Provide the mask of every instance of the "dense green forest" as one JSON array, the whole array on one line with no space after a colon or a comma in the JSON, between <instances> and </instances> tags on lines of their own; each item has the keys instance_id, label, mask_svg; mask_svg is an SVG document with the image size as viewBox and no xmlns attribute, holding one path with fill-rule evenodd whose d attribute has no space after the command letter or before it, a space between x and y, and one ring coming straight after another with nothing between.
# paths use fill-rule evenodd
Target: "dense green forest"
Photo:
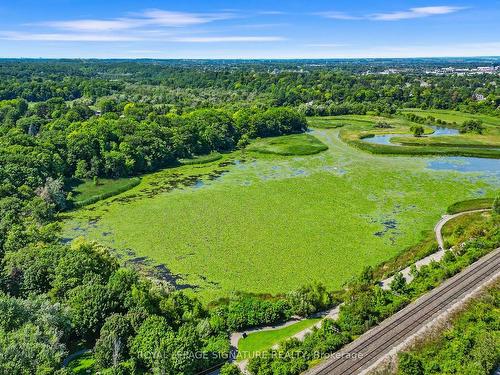
<instances>
[{"instance_id":1,"label":"dense green forest","mask_svg":"<svg viewBox=\"0 0 500 375\"><path fill-rule=\"evenodd\" d=\"M369 110L377 110L383 113L403 107L453 109L498 114L499 90L495 77L488 74L472 75L435 75L426 73L426 67L445 67L452 63L461 68L470 64L444 61L439 62L412 60L385 63L376 61L333 62L281 61L265 62L251 61L247 62L145 61L99 61L3 60L0 64L0 100L21 98L31 102L41 102L54 98L61 98L67 101L80 100L80 104L107 108L108 102L99 98L111 99L121 107L131 101L152 105L156 113L180 113L197 108L222 107L234 110L245 107L295 106L311 115L363 113ZM395 66L401 67L395 74L380 74L380 70ZM473 94L482 94L486 100L476 101Z\"/></svg>"},{"instance_id":2,"label":"dense green forest","mask_svg":"<svg viewBox=\"0 0 500 375\"><path fill-rule=\"evenodd\" d=\"M108 249L96 243L79 240L69 245L61 242L57 213L71 208L70 182L75 179L113 178L134 176L179 164L179 160L244 147L252 139L299 133L307 131L306 115L390 113L404 107L450 109L500 116L500 89L491 75L457 76L428 75L420 68L410 73L361 74L367 70L377 71L388 66L368 62L349 65L330 63L321 65L292 62L218 62L1 60L0 69L0 374L64 374L69 370L61 368L64 357L82 347L93 348L96 367L104 374L149 373L194 374L218 364L230 355L228 336L231 331L284 320L294 315L307 315L331 305L335 298L320 285L306 286L285 296L262 298L242 294L208 307L168 285L121 266ZM405 301L401 296L381 296L393 302L380 308L391 310ZM329 336L334 348L348 339L343 336ZM378 298L371 286L367 298ZM473 94L482 94L485 99L477 102ZM407 65L420 67L424 63L416 61ZM253 368L270 365L256 361ZM335 327L325 326L321 335ZM197 357L185 353L203 353Z\"/></svg>"}]
</instances>

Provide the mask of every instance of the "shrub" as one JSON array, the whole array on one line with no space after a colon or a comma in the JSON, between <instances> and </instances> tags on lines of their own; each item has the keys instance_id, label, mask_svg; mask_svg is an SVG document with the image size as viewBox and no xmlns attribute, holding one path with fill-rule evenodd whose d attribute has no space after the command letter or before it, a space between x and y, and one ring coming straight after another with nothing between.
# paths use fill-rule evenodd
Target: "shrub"
<instances>
[{"instance_id":1,"label":"shrub","mask_svg":"<svg viewBox=\"0 0 500 375\"><path fill-rule=\"evenodd\" d=\"M419 125L413 125L415 126L411 126L410 129L415 137L420 137L424 134L424 130L423 126Z\"/></svg>"},{"instance_id":2,"label":"shrub","mask_svg":"<svg viewBox=\"0 0 500 375\"><path fill-rule=\"evenodd\" d=\"M493 202L493 206L492 208L494 213L496 214L500 214L500 198L498 195Z\"/></svg>"},{"instance_id":3,"label":"shrub","mask_svg":"<svg viewBox=\"0 0 500 375\"><path fill-rule=\"evenodd\" d=\"M239 369L236 365L227 363L229 364L226 364L221 367L219 375L240 375L241 373Z\"/></svg>"},{"instance_id":4,"label":"shrub","mask_svg":"<svg viewBox=\"0 0 500 375\"><path fill-rule=\"evenodd\" d=\"M424 375L424 369L421 361L417 358L411 354L407 353L401 353L399 356L399 373L403 375Z\"/></svg>"},{"instance_id":5,"label":"shrub","mask_svg":"<svg viewBox=\"0 0 500 375\"><path fill-rule=\"evenodd\" d=\"M462 124L460 128L460 133L473 133L482 134L484 127L481 120L477 120L472 119L468 120L465 120Z\"/></svg>"}]
</instances>

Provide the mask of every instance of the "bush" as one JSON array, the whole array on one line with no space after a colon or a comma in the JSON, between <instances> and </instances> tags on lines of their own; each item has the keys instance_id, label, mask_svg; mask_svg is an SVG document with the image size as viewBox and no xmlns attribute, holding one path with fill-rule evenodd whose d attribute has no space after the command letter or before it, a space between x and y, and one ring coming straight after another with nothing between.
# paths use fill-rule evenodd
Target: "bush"
<instances>
[{"instance_id":1,"label":"bush","mask_svg":"<svg viewBox=\"0 0 500 375\"><path fill-rule=\"evenodd\" d=\"M500 197L497 196L494 201L493 203L493 207L492 208L494 213L496 214L500 214Z\"/></svg>"},{"instance_id":2,"label":"bush","mask_svg":"<svg viewBox=\"0 0 500 375\"><path fill-rule=\"evenodd\" d=\"M399 360L398 369L400 374L405 375L424 375L424 368L420 360L414 356L408 353L401 353L399 356Z\"/></svg>"},{"instance_id":3,"label":"bush","mask_svg":"<svg viewBox=\"0 0 500 375\"><path fill-rule=\"evenodd\" d=\"M237 331L248 328L263 325L272 324L289 319L291 316L289 303L285 300L281 299L273 300L264 300L260 298L252 296L242 296L229 302L227 306L222 307L221 313L225 318L227 328L232 331Z\"/></svg>"},{"instance_id":4,"label":"bush","mask_svg":"<svg viewBox=\"0 0 500 375\"><path fill-rule=\"evenodd\" d=\"M384 129L393 128L390 124L384 121L379 121L373 126L376 128Z\"/></svg>"},{"instance_id":5,"label":"bush","mask_svg":"<svg viewBox=\"0 0 500 375\"><path fill-rule=\"evenodd\" d=\"M240 375L241 373L239 369L236 365L227 363L229 364L224 364L221 368L219 374L222 375Z\"/></svg>"},{"instance_id":6,"label":"bush","mask_svg":"<svg viewBox=\"0 0 500 375\"><path fill-rule=\"evenodd\" d=\"M317 283L319 284L312 284L301 288L288 294L287 299L291 307L292 314L304 317L308 316L319 311L325 310L331 306L331 298L324 285Z\"/></svg>"},{"instance_id":7,"label":"bush","mask_svg":"<svg viewBox=\"0 0 500 375\"><path fill-rule=\"evenodd\" d=\"M419 125L413 125L415 126L411 126L410 129L415 137L420 137L424 134L424 130L423 126Z\"/></svg>"},{"instance_id":8,"label":"bush","mask_svg":"<svg viewBox=\"0 0 500 375\"><path fill-rule=\"evenodd\" d=\"M462 124L459 130L461 134L462 133L473 133L482 134L484 129L484 127L481 120L477 120L472 119L468 120L465 120Z\"/></svg>"}]
</instances>

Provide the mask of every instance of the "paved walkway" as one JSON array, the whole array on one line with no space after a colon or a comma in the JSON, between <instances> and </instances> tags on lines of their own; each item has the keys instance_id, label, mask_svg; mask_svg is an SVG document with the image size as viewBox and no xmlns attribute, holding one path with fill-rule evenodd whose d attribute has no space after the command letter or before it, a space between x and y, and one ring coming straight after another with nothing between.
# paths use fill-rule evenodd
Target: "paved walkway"
<instances>
[{"instance_id":1,"label":"paved walkway","mask_svg":"<svg viewBox=\"0 0 500 375\"><path fill-rule=\"evenodd\" d=\"M437 223L434 229L436 235L436 239L438 243L439 249L442 250L444 249L444 241L442 235L442 229L445 224L450 220L463 215L471 213L488 211L491 209L480 209L476 210L464 211L456 214L450 215L443 215L441 220Z\"/></svg>"},{"instance_id":2,"label":"paved walkway","mask_svg":"<svg viewBox=\"0 0 500 375\"><path fill-rule=\"evenodd\" d=\"M444 242L442 235L442 227L449 221L460 216L472 213L489 211L489 209L480 209L476 210L466 211L451 215L443 215L441 219L436 225L434 229L439 248L438 251L414 263L417 269L434 261L437 262L441 260L445 253ZM257 332L281 329L299 322L306 318L296 318L289 321L279 324L271 326L253 328L242 332L236 332L232 334L230 339L231 343L231 362L236 361L238 342L242 338L244 333L247 334ZM340 309L340 304L331 309L317 314L314 316L337 320ZM311 326L299 332L292 337L303 340L307 334L311 333L314 327L320 328L324 319ZM411 274L411 266L400 271L408 283L414 278ZM394 276L392 276L380 282L382 289L389 289ZM237 363L239 368L243 373L247 373L246 368L248 361L244 360ZM273 348L277 348L280 344L276 344Z\"/></svg>"}]
</instances>

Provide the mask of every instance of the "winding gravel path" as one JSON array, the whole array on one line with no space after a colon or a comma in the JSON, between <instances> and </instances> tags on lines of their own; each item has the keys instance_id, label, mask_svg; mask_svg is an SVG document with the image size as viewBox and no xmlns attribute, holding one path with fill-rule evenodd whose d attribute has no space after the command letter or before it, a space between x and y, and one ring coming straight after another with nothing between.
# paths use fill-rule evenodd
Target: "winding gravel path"
<instances>
[{"instance_id":1,"label":"winding gravel path","mask_svg":"<svg viewBox=\"0 0 500 375\"><path fill-rule=\"evenodd\" d=\"M444 241L442 235L442 228L446 223L455 218L464 215L479 212L489 211L491 209L480 209L476 210L465 211L451 215L443 215L435 227L434 230L439 249L438 251L414 263L417 269L434 261L440 261L445 254ZM238 342L242 338L244 334L248 334L265 331L281 329L299 322L306 318L296 318L283 323L270 326L258 327L240 332L233 332L230 338L231 346L231 351L230 362L236 361L237 355ZM315 314L313 317L321 317L336 320L339 314L340 304L329 310ZM303 330L292 336L293 337L302 340L312 331L314 327L319 328L321 327L323 320L318 322L311 327ZM401 272L408 283L414 278L411 274L411 267L405 267ZM381 281L380 284L383 289L389 289L394 276ZM246 369L247 359L238 363L239 368L243 373L247 373ZM280 344L277 344L273 347L276 347Z\"/></svg>"},{"instance_id":2,"label":"winding gravel path","mask_svg":"<svg viewBox=\"0 0 500 375\"><path fill-rule=\"evenodd\" d=\"M476 209L478 210L474 210L464 211L456 214L448 215L443 215L441 219L436 225L434 229L436 237L439 247L440 251L444 249L444 241L442 235L442 229L445 224L449 221L457 217L467 214L478 212L483 212L491 210L489 209Z\"/></svg>"}]
</instances>

